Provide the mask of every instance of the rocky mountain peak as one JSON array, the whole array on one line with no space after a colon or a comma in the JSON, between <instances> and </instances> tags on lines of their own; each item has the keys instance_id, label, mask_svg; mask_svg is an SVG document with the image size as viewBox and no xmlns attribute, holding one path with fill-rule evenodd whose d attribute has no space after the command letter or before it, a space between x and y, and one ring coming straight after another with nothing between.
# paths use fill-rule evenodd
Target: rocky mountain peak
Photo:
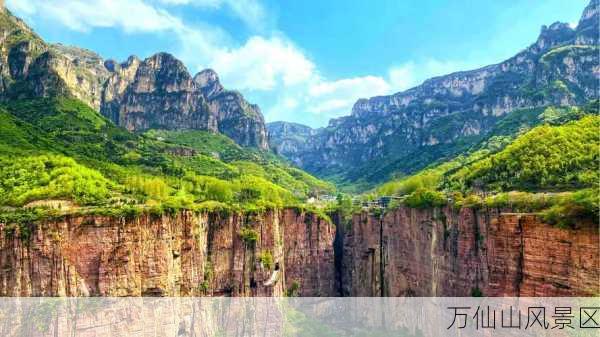
<instances>
[{"instance_id":1,"label":"rocky mountain peak","mask_svg":"<svg viewBox=\"0 0 600 337\"><path fill-rule=\"evenodd\" d=\"M574 39L575 35L575 31L566 23L559 22L555 22L549 26L543 25L541 29L541 32L535 44L532 49L536 52L543 52L551 48L564 44L569 41Z\"/></svg>"},{"instance_id":2,"label":"rocky mountain peak","mask_svg":"<svg viewBox=\"0 0 600 337\"><path fill-rule=\"evenodd\" d=\"M112 59L107 59L109 60L104 61L104 66L108 71L113 72L118 71L119 67L120 69L120 64L116 61Z\"/></svg>"},{"instance_id":3,"label":"rocky mountain peak","mask_svg":"<svg viewBox=\"0 0 600 337\"><path fill-rule=\"evenodd\" d=\"M577 37L575 43L578 44L599 44L599 39L598 28L600 25L600 0L591 0L587 7L584 10L581 17L577 27Z\"/></svg>"},{"instance_id":4,"label":"rocky mountain peak","mask_svg":"<svg viewBox=\"0 0 600 337\"><path fill-rule=\"evenodd\" d=\"M283 155L309 172L325 177L330 176L343 182L362 180L371 183L381 182L394 174L409 174L426 166L443 155L450 157L459 152L464 144L472 144L488 134L502 118L516 111L554 105L559 106L584 105L598 97L598 83L600 76L598 69L599 0L593 0L584 11L579 26L575 30L565 23L557 22L542 28L538 39L523 51L504 61L477 69L457 72L432 78L413 88L387 96L381 96L357 100L350 115L330 120L329 125L307 139L303 130L295 128L282 128L276 125L269 126L271 144Z\"/></svg>"},{"instance_id":5,"label":"rocky mountain peak","mask_svg":"<svg viewBox=\"0 0 600 337\"><path fill-rule=\"evenodd\" d=\"M144 92L149 93L154 93L165 92L170 93L186 91L191 92L195 90L195 86L189 73L183 63L172 55L167 53L158 53L153 55L141 62L137 71L135 84L133 88L136 92L140 93ZM135 58L130 63L136 63Z\"/></svg>"},{"instance_id":6,"label":"rocky mountain peak","mask_svg":"<svg viewBox=\"0 0 600 337\"><path fill-rule=\"evenodd\" d=\"M199 87L205 97L211 98L221 93L224 89L220 82L219 78L217 74L214 70L210 69L205 69L200 72L194 76L194 81Z\"/></svg>"},{"instance_id":7,"label":"rocky mountain peak","mask_svg":"<svg viewBox=\"0 0 600 337\"><path fill-rule=\"evenodd\" d=\"M108 67L115 70L105 87L101 112L116 123L130 130L141 131L152 128L173 129L197 129L223 133L241 145L268 149L267 136L263 118L258 107L250 104L238 93L226 90L221 86L217 73L209 69L202 71L192 78L183 63L172 55L167 53L158 53L142 61L133 56L119 66L113 63Z\"/></svg>"}]
</instances>

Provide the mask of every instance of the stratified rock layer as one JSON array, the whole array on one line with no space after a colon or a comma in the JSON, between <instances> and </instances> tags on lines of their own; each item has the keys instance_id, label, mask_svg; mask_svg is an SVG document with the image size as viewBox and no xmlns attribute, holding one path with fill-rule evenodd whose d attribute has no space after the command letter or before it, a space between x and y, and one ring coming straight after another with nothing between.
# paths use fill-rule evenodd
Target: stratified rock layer
<instances>
[{"instance_id":1,"label":"stratified rock layer","mask_svg":"<svg viewBox=\"0 0 600 337\"><path fill-rule=\"evenodd\" d=\"M279 296L286 294L304 296L516 296L591 296L600 293L600 241L597 227L582 225L575 229L559 229L543 223L532 214L501 213L498 209L483 210L423 209L400 208L381 217L364 212L355 215L349 223L334 225L314 214L291 209L255 214L212 212L206 213L182 212L175 215L154 216L147 214L131 218L95 216L68 216L60 220L47 221L30 228L30 232L11 225L0 224L0 295L7 296ZM256 231L256 241L243 240L242 229Z\"/></svg>"},{"instance_id":2,"label":"stratified rock layer","mask_svg":"<svg viewBox=\"0 0 600 337\"><path fill-rule=\"evenodd\" d=\"M258 216L234 214L181 212L175 216L153 216L147 214L131 219L96 216L67 217L59 221L50 221L35 227L25 239L5 225L1 224L0 253L0 294L4 296L189 296L193 295L282 296L287 281L302 284L302 294L334 296L335 289L328 280L334 273L332 243L333 226L329 223L319 220L312 214L298 213L290 209L279 212L271 212ZM239 234L242 227L250 228L258 234L256 243L245 242ZM302 252L311 258L288 257L284 248L287 241L296 243L298 247L291 253ZM267 251L273 258L271 266L264 265L260 259ZM311 278L311 273L323 273L323 283ZM293 276L291 280L286 280L286 272Z\"/></svg>"},{"instance_id":3,"label":"stratified rock layer","mask_svg":"<svg viewBox=\"0 0 600 337\"><path fill-rule=\"evenodd\" d=\"M586 226L575 229L562 229L543 224L537 216L529 214L501 213L495 209L475 211L466 207L458 212L449 208L424 210L401 208L381 218L364 213L355 215L349 228L345 230L342 263L342 291L344 295L361 296L467 296L475 295L496 296L592 296L600 292L600 245L598 227Z\"/></svg>"}]
</instances>

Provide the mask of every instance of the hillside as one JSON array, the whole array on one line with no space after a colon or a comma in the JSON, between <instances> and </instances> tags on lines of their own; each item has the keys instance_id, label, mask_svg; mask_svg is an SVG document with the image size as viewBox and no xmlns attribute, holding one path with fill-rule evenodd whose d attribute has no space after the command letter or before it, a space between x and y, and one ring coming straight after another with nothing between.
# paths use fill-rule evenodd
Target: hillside
<instances>
[{"instance_id":1,"label":"hillside","mask_svg":"<svg viewBox=\"0 0 600 337\"><path fill-rule=\"evenodd\" d=\"M414 173L439 160L449 160L487 138L498 123L519 110L543 109L548 106L580 106L598 98L598 83L600 79L598 51L599 21L598 1L594 0L586 7L575 30L567 24L558 22L543 27L537 41L513 57L500 63L469 71L463 71L429 79L419 86L388 96L357 100L350 115L332 120L326 128L309 131L315 133L311 141L305 142L303 136L295 137L288 132L284 144L277 138L272 139L272 146L283 156L317 176L333 180L348 191L362 191L397 176ZM301 134L306 134L305 129L299 129ZM274 128L270 133L278 133Z\"/></svg>"},{"instance_id":2,"label":"hillside","mask_svg":"<svg viewBox=\"0 0 600 337\"><path fill-rule=\"evenodd\" d=\"M600 118L596 104L585 109L572 108L561 111L549 107L538 116L542 119L547 118L543 124L522 132L518 137L493 137L481 144L478 150L423 170L413 175L385 183L374 190L375 195L389 195L401 197L400 203L419 208L445 205L451 203L457 206L482 207L509 207L517 210L543 212L547 222L566 225L582 219L598 224L600 197L600 177L598 172L600 147Z\"/></svg>"},{"instance_id":3,"label":"hillside","mask_svg":"<svg viewBox=\"0 0 600 337\"><path fill-rule=\"evenodd\" d=\"M37 200L69 200L78 205L113 207L125 205L187 207L208 201L222 202L224 207L260 208L297 204L316 191L332 191L332 186L290 166L274 155L254 149L241 147L225 136L202 131L152 131L139 135L120 128L80 101L67 98L50 98L7 102L1 106L2 122L0 126L0 204L6 206L22 206Z\"/></svg>"}]
</instances>

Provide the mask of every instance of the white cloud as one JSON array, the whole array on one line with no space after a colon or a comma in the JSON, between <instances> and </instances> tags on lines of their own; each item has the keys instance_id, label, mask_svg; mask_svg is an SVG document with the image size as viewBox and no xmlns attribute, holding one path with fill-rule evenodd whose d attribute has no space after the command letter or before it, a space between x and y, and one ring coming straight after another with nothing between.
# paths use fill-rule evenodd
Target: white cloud
<instances>
[{"instance_id":1,"label":"white cloud","mask_svg":"<svg viewBox=\"0 0 600 337\"><path fill-rule=\"evenodd\" d=\"M158 0L158 2L167 5L175 6L188 5L203 8L217 10L225 7L230 10L233 14L241 20L248 26L258 30L262 30L266 26L269 21L267 15L267 11L259 0Z\"/></svg>"},{"instance_id":2,"label":"white cloud","mask_svg":"<svg viewBox=\"0 0 600 337\"><path fill-rule=\"evenodd\" d=\"M28 16L34 14L36 11L35 5L29 2L30 1L14 0L6 0L5 5L13 11L23 16Z\"/></svg>"},{"instance_id":3,"label":"white cloud","mask_svg":"<svg viewBox=\"0 0 600 337\"><path fill-rule=\"evenodd\" d=\"M350 110L357 99L367 97L389 94L391 88L389 83L383 78L375 76L365 76L329 81L318 78L307 88L306 103L306 108L308 112L319 114L325 114L331 117L337 117L341 115L349 114Z\"/></svg>"},{"instance_id":4,"label":"white cloud","mask_svg":"<svg viewBox=\"0 0 600 337\"><path fill-rule=\"evenodd\" d=\"M409 89L420 84L425 80L433 77L445 75L458 71L478 68L483 65L476 62L468 61L442 61L434 59L429 59L422 62L418 62L410 61L397 66L392 66L388 73L389 83L394 92L403 91Z\"/></svg>"},{"instance_id":5,"label":"white cloud","mask_svg":"<svg viewBox=\"0 0 600 337\"><path fill-rule=\"evenodd\" d=\"M39 15L56 21L73 30L85 32L95 27L118 27L127 32L150 32L179 29L185 27L181 21L164 10L156 8L140 0L98 0L94 2L77 0L7 0L7 6L18 13L22 11L27 15Z\"/></svg>"},{"instance_id":6,"label":"white cloud","mask_svg":"<svg viewBox=\"0 0 600 337\"><path fill-rule=\"evenodd\" d=\"M280 37L273 37L268 39L255 35L239 48L234 48L218 51L210 64L211 68L215 69L227 84L240 90L272 90L280 86L292 86L304 81L308 81L314 74L315 66L302 52L289 41Z\"/></svg>"},{"instance_id":7,"label":"white cloud","mask_svg":"<svg viewBox=\"0 0 600 337\"><path fill-rule=\"evenodd\" d=\"M575 29L577 28L578 24L578 22L572 22L570 23L569 24L570 28Z\"/></svg>"},{"instance_id":8,"label":"white cloud","mask_svg":"<svg viewBox=\"0 0 600 337\"><path fill-rule=\"evenodd\" d=\"M349 94L358 91L365 92L378 92L383 93L389 91L389 85L384 79L374 76L366 76L364 77L359 77L344 79L333 81L325 81L318 83L310 88L309 94L312 96L318 97L326 95L337 94L335 95L344 94Z\"/></svg>"},{"instance_id":9,"label":"white cloud","mask_svg":"<svg viewBox=\"0 0 600 337\"><path fill-rule=\"evenodd\" d=\"M399 66L392 67L389 71L389 77L390 85L394 88L399 91L405 90L415 85L416 80L415 77L415 66L413 62L409 62Z\"/></svg>"}]
</instances>

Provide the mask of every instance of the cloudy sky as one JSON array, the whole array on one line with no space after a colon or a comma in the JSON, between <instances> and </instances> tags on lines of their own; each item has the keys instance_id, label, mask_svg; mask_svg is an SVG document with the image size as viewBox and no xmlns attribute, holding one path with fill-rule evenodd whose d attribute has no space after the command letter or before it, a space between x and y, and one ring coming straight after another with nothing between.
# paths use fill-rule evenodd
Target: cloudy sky
<instances>
[{"instance_id":1,"label":"cloudy sky","mask_svg":"<svg viewBox=\"0 0 600 337\"><path fill-rule=\"evenodd\" d=\"M259 104L268 121L284 120L303 123L316 127L326 125L329 119L349 114L354 102L359 98L395 93L417 85L427 78L460 70L465 70L502 61L535 41L542 25L558 21L576 24L588 0L404 0L361 1L357 0L67 0L6 0L7 7L33 27L47 41L75 45L94 50L104 57L124 61L131 53L144 58L160 51L170 52L183 61L192 74L208 67L216 69L225 87L240 90L251 102Z\"/></svg>"}]
</instances>

